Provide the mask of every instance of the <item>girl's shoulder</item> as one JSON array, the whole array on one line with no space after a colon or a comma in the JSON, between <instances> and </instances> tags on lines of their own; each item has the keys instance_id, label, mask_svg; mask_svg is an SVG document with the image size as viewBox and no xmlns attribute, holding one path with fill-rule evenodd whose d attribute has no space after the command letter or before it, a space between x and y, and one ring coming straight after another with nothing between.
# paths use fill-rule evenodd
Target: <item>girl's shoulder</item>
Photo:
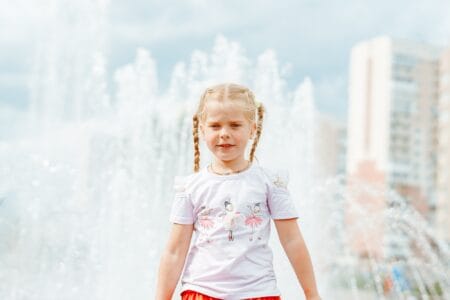
<instances>
[{"instance_id":1,"label":"girl's shoulder","mask_svg":"<svg viewBox=\"0 0 450 300\"><path fill-rule=\"evenodd\" d=\"M175 192L186 192L188 189L196 179L200 176L200 172L195 172L197 173L193 173L185 175L175 175L174 180L174 185L173 185Z\"/></svg>"},{"instance_id":2,"label":"girl's shoulder","mask_svg":"<svg viewBox=\"0 0 450 300\"><path fill-rule=\"evenodd\" d=\"M270 168L258 165L257 164L256 168L263 177L264 179L268 181L270 185L274 185L277 187L286 188L289 181L289 173L288 169L278 168Z\"/></svg>"}]
</instances>

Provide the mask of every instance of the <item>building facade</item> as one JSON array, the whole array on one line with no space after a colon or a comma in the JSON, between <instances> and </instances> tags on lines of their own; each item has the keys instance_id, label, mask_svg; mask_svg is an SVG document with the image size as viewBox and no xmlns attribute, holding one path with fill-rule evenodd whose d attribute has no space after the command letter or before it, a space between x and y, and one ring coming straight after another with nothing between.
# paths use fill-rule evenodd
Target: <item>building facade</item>
<instances>
[{"instance_id":1,"label":"building facade","mask_svg":"<svg viewBox=\"0 0 450 300\"><path fill-rule=\"evenodd\" d=\"M394 205L395 200L385 192L394 190L413 206L429 221L434 220L436 202L437 158L436 154L438 131L438 102L439 56L440 50L432 46L386 37L380 37L354 45L351 53L349 83L348 142L347 151L347 174L350 189L359 188L363 182L379 192L357 192L354 201L357 205L366 207L373 214L380 214L387 207ZM363 227L359 230L365 230L373 237L371 245L362 245L358 241L360 234L355 234L354 249L363 255L367 248L374 247L373 254L377 256L388 255L381 240L387 236L382 226L373 226L368 230ZM349 226L354 225L355 220L362 217L349 211L347 219Z\"/></svg>"},{"instance_id":2,"label":"building facade","mask_svg":"<svg viewBox=\"0 0 450 300\"><path fill-rule=\"evenodd\" d=\"M439 111L438 134L438 150L437 154L438 158L437 169L437 194L436 217L436 230L439 237L444 240L450 243L450 119L450 48L443 52L440 59L439 84Z\"/></svg>"}]
</instances>

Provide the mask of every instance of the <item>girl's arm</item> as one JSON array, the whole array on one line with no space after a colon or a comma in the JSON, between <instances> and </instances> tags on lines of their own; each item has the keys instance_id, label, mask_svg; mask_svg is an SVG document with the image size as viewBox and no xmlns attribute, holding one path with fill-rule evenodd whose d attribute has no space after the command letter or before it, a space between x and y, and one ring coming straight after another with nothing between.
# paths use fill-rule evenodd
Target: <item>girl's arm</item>
<instances>
[{"instance_id":1,"label":"girl's arm","mask_svg":"<svg viewBox=\"0 0 450 300\"><path fill-rule=\"evenodd\" d=\"M299 282L303 289L306 299L311 300L320 299L317 288L312 264L309 253L298 226L296 219L281 219L279 220L274 220L275 225L278 233L279 239L288 258L295 272Z\"/></svg>"},{"instance_id":2,"label":"girl's arm","mask_svg":"<svg viewBox=\"0 0 450 300\"><path fill-rule=\"evenodd\" d=\"M185 224L173 224L166 247L162 254L159 270L157 287L156 288L156 300L168 300L172 299L172 296L177 284L183 268L193 232L193 224L183 225Z\"/></svg>"}]
</instances>

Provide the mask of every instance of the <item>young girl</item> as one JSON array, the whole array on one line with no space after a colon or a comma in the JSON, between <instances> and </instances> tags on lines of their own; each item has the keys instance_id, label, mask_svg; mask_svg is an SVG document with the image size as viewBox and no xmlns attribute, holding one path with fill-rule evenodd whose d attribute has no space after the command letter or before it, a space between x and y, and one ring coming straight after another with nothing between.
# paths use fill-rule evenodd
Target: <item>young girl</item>
<instances>
[{"instance_id":1,"label":"young girl","mask_svg":"<svg viewBox=\"0 0 450 300\"><path fill-rule=\"evenodd\" d=\"M156 300L167 300L171 299L181 274L182 289L181 300L242 299L281 299L277 285L272 263L272 252L268 245L270 230L270 218L274 221L280 240L308 300L320 299L316 285L311 260L297 223L297 213L286 186L288 183L272 172L254 163L255 150L261 134L264 111L263 105L255 100L253 93L246 87L234 84L221 84L207 89L202 96L196 113L193 118L194 153L194 173L184 178L175 186L176 194L169 220L173 223L166 249L161 257L156 295ZM200 170L199 134L213 155L212 163ZM247 142L253 138L248 160L245 157ZM195 230L194 239L190 240Z\"/></svg>"}]
</instances>

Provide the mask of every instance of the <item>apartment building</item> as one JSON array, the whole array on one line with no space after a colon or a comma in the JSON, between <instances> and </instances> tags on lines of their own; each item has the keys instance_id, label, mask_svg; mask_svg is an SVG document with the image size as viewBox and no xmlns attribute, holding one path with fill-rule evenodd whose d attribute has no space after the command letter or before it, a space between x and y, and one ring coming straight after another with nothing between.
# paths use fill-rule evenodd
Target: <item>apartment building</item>
<instances>
[{"instance_id":1,"label":"apartment building","mask_svg":"<svg viewBox=\"0 0 450 300\"><path fill-rule=\"evenodd\" d=\"M388 196L386 191L395 190L420 212L429 221L433 220L436 206L437 155L436 157L438 130L437 115L438 111L439 49L435 47L410 41L393 39L388 37L379 37L355 45L352 50L350 63L347 164L348 185L350 189L360 188L362 183L374 187L377 193L358 192L352 203L365 207L374 214L381 213L385 208L395 204L393 198ZM382 224L367 227L360 226L355 235L353 248L363 255L371 248L371 255L379 256L386 255L386 245L381 242L386 236ZM356 220L364 217L350 210L346 216L349 228L355 225ZM371 237L369 242L361 243L360 238L363 234Z\"/></svg>"},{"instance_id":2,"label":"apartment building","mask_svg":"<svg viewBox=\"0 0 450 300\"><path fill-rule=\"evenodd\" d=\"M439 78L439 105L438 138L438 144L437 155L438 159L437 168L437 194L436 217L436 230L438 237L450 243L450 119L450 48L443 52L440 59Z\"/></svg>"}]
</instances>

